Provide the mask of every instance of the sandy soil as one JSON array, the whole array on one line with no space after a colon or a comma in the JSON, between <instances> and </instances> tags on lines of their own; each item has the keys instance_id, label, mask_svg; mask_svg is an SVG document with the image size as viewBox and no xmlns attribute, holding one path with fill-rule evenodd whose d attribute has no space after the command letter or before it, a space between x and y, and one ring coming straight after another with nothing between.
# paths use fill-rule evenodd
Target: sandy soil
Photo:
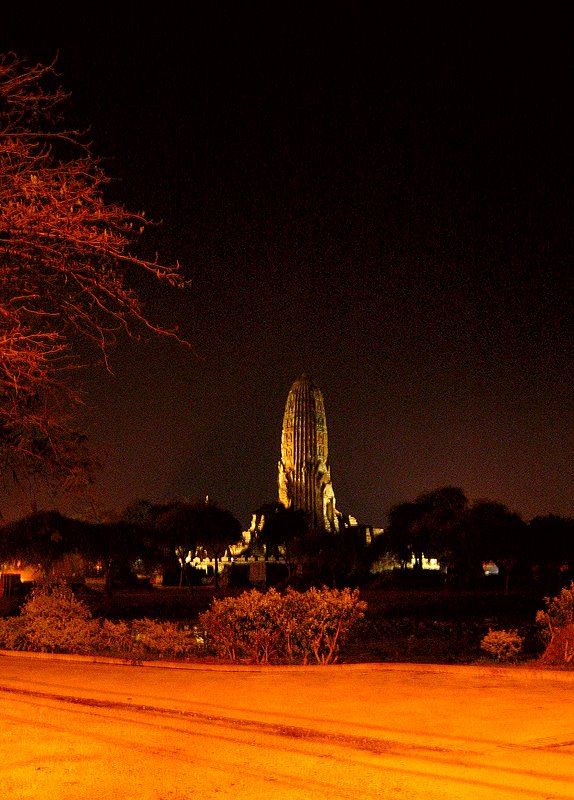
<instances>
[{"instance_id":1,"label":"sandy soil","mask_svg":"<svg viewBox=\"0 0 574 800\"><path fill-rule=\"evenodd\" d=\"M502 668L438 667L415 665L345 665L330 667L286 667L130 666L81 659L0 655L0 772L4 795L14 800L33 798L118 800L177 800L220 797L307 800L311 798L391 798L435 800L507 800L521 798L574 799L574 674Z\"/></svg>"}]
</instances>

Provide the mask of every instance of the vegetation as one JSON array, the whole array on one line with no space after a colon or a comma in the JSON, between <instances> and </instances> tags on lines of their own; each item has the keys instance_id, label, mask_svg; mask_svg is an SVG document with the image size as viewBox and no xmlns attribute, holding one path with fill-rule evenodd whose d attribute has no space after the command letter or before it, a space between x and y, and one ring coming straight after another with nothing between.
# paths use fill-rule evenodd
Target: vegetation
<instances>
[{"instance_id":1,"label":"vegetation","mask_svg":"<svg viewBox=\"0 0 574 800\"><path fill-rule=\"evenodd\" d=\"M190 556L217 553L209 544L212 534L219 552L240 538L239 524L232 515L205 501L181 501L159 506L139 500L111 522L94 524L66 518L54 512L40 512L17 522L0 526L0 563L16 559L42 566L46 578L64 577L78 585L95 618L109 621L98 632L107 643L107 651L138 652L154 637L147 634L134 643L132 624L145 619L148 632L152 623L175 625L167 634L158 628L155 637L177 640L179 632L201 626L200 615L209 611L225 631L222 613L244 616L245 630L253 630L255 617L273 618L274 590L283 597L289 591L302 593L322 585L331 591L356 590L368 606L363 617L354 624L350 635L337 641L337 657L349 661L413 661L447 663L474 663L485 657L512 658L512 646L500 632L515 633L524 642L515 659L520 662L537 660L553 641L553 663L567 664L574 647L568 635L573 622L571 577L572 527L567 520L540 518L527 526L498 504L449 504L439 514L440 500L460 498L460 493L436 492L432 514L425 516L426 537L433 537L435 554L449 560L447 569L427 570L411 566L412 552L403 539L405 557L399 566L392 554L396 553L397 531L387 538L387 531L368 544L360 527L344 529L338 534L292 528L286 544L279 533L287 516L275 507L274 553L289 552L291 571L282 560L266 563L259 595L251 595L250 562L241 558L225 565L223 587L189 565ZM318 660L325 656L322 650L299 650L288 634L290 622L285 623L278 643L263 624L247 643L237 640L222 646L220 633L211 630L212 657L263 660ZM87 592L84 582L98 564L105 574L104 592ZM480 558L497 553L502 563L500 575L485 577ZM137 590L141 574L164 576L163 586ZM246 554L261 555L270 543L262 536ZM231 614L227 605L211 607L211 602L238 603ZM189 642L173 647L181 654L195 638L190 634ZM548 552L543 532L551 526ZM300 596L294 615L305 606ZM387 568L381 572L371 571L383 562ZM441 528L442 535L432 531L433 524ZM12 643L19 639L11 628Z\"/></svg>"},{"instance_id":2,"label":"vegetation","mask_svg":"<svg viewBox=\"0 0 574 800\"><path fill-rule=\"evenodd\" d=\"M468 501L462 490L457 487L446 487L422 494L413 502L405 502L395 505L389 512L388 536L389 548L403 566L414 561L415 568L421 569L423 555L427 558L440 558L447 563L453 559L448 557L455 542L454 533L468 505Z\"/></svg>"},{"instance_id":3,"label":"vegetation","mask_svg":"<svg viewBox=\"0 0 574 800\"><path fill-rule=\"evenodd\" d=\"M140 517L135 516L133 506L115 521L95 523L69 518L57 512L36 512L23 519L0 526L0 563L20 562L34 566L44 578L54 577L73 562L77 572L67 576L80 581L97 565L104 575L106 593L111 594L116 583L135 582L138 571L159 572L165 575L178 571L180 587L189 565L189 560L196 556L214 559L217 573L218 561L241 537L241 526L237 519L228 511L211 502L202 501L180 502L155 506L150 503Z\"/></svg>"},{"instance_id":4,"label":"vegetation","mask_svg":"<svg viewBox=\"0 0 574 800\"><path fill-rule=\"evenodd\" d=\"M536 622L541 628L541 634L544 641L548 644L559 630L574 624L574 580L568 587L564 587L556 597L544 597L545 610L539 610L536 616Z\"/></svg>"},{"instance_id":5,"label":"vegetation","mask_svg":"<svg viewBox=\"0 0 574 800\"><path fill-rule=\"evenodd\" d=\"M469 502L464 493L459 487L446 486L421 495L412 502L403 502L392 507L389 513L389 525L385 533L385 539L379 543L405 568L409 565L421 570L423 557L436 559L451 581L472 582L481 576L484 562L494 562L503 573L506 592L510 587L510 581L533 565L535 556L528 533L528 526L519 516L500 503L488 501Z\"/></svg>"},{"instance_id":6,"label":"vegetation","mask_svg":"<svg viewBox=\"0 0 574 800\"><path fill-rule=\"evenodd\" d=\"M264 523L258 544L262 545L266 554L270 556L279 556L282 552L288 571L288 578L290 578L294 567L297 565L299 554L304 547L303 543L309 531L309 524L306 513L300 509L287 508L281 503L275 503L264 506Z\"/></svg>"},{"instance_id":7,"label":"vegetation","mask_svg":"<svg viewBox=\"0 0 574 800\"><path fill-rule=\"evenodd\" d=\"M320 590L313 588L303 593L290 589L283 595L272 589L263 593L254 589L235 598L227 598L214 601L211 609L200 615L200 622L206 632L207 644L219 657L232 661L247 661L253 663L307 663L311 660L323 664L335 663L339 657L340 649L366 611L366 603L360 600L358 590L330 590L324 587Z\"/></svg>"},{"instance_id":8,"label":"vegetation","mask_svg":"<svg viewBox=\"0 0 574 800\"><path fill-rule=\"evenodd\" d=\"M147 280L181 288L187 284L178 265L167 266L136 253L136 242L150 224L143 213L133 213L103 198L108 179L84 135L62 125L62 110L68 98L60 86L54 65L31 65L13 53L0 56L0 477L13 480L35 509L38 482L53 490L84 490L90 483L95 462L85 436L75 424L76 413L84 400L80 378L82 368L98 362L108 367L110 350L120 336L139 337L146 335L170 337L186 345L175 330L160 326L147 317L136 285Z\"/></svg>"},{"instance_id":9,"label":"vegetation","mask_svg":"<svg viewBox=\"0 0 574 800\"><path fill-rule=\"evenodd\" d=\"M108 597L102 590L50 580L33 588L0 622L0 647L114 656L131 661L164 658L227 660L242 663L325 663L406 662L460 664L480 663L486 657L497 662L571 668L574 661L574 624L572 620L573 584L552 598L546 598L546 610L540 611L540 596L530 591L506 594L501 583L472 590L392 581L389 576L382 584L372 581L359 589L266 590L215 589L209 585L190 588L169 587L152 589L125 588Z\"/></svg>"},{"instance_id":10,"label":"vegetation","mask_svg":"<svg viewBox=\"0 0 574 800\"><path fill-rule=\"evenodd\" d=\"M363 617L367 605L358 598L358 591L314 589L302 594L290 589L284 596L272 589L264 593L253 590L236 597L213 601L211 608L199 615L199 626L145 618L128 622L94 618L87 604L76 598L72 589L62 582L45 582L37 587L23 605L19 616L0 619L0 646L9 649L23 649L43 652L116 655L133 661L148 658L185 658L212 655L229 660L251 663L308 663L311 659L322 664L336 663L341 647L358 621Z\"/></svg>"},{"instance_id":11,"label":"vegetation","mask_svg":"<svg viewBox=\"0 0 574 800\"><path fill-rule=\"evenodd\" d=\"M542 661L547 665L571 668L574 661L574 581L568 586L563 588L557 596L543 598L547 609L538 611L535 619L541 630L541 637L545 645L545 650L542 656Z\"/></svg>"},{"instance_id":12,"label":"vegetation","mask_svg":"<svg viewBox=\"0 0 574 800\"><path fill-rule=\"evenodd\" d=\"M116 656L131 660L141 660L145 658L180 658L197 654L202 644L196 629L166 621L151 620L146 618L128 622L94 618L87 604L77 598L69 586L59 581L48 581L38 585L23 605L19 616L0 618L0 645L5 648L55 653L67 653Z\"/></svg>"},{"instance_id":13,"label":"vegetation","mask_svg":"<svg viewBox=\"0 0 574 800\"><path fill-rule=\"evenodd\" d=\"M0 637L3 637L5 647L8 643L17 644L17 649L26 649L44 652L69 652L83 654L90 652L96 633L95 625L88 608L76 598L71 588L64 584L56 583L46 583L35 588L24 604L19 617L4 620L0 629Z\"/></svg>"},{"instance_id":14,"label":"vegetation","mask_svg":"<svg viewBox=\"0 0 574 800\"><path fill-rule=\"evenodd\" d=\"M519 636L517 630L505 631L507 630L495 630L489 629L488 633L482 640L481 645L481 649L499 662L512 662L516 661L521 651L523 643L523 638Z\"/></svg>"}]
</instances>

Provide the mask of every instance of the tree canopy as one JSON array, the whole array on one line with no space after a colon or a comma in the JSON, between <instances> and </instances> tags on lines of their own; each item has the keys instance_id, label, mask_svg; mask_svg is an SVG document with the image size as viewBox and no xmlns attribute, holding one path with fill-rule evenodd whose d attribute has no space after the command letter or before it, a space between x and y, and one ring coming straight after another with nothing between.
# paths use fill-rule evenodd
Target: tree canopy
<instances>
[{"instance_id":1,"label":"tree canopy","mask_svg":"<svg viewBox=\"0 0 574 800\"><path fill-rule=\"evenodd\" d=\"M230 510L220 508L216 503L206 501L205 503L199 503L195 506L198 519L198 529L197 534L198 550L206 553L209 558L213 558L215 563L214 576L215 589L218 585L219 559L224 556L230 546L242 540L242 528L240 523Z\"/></svg>"},{"instance_id":2,"label":"tree canopy","mask_svg":"<svg viewBox=\"0 0 574 800\"><path fill-rule=\"evenodd\" d=\"M390 509L387 536L389 547L403 565L407 564L414 558L414 565L421 568L423 556L438 559L446 563L452 559L452 550L455 545L455 534L468 504L466 496L460 487L446 486L419 495L413 502L401 502Z\"/></svg>"},{"instance_id":3,"label":"tree canopy","mask_svg":"<svg viewBox=\"0 0 574 800\"><path fill-rule=\"evenodd\" d=\"M29 566L37 568L44 574L49 574L53 564L66 555L75 551L82 537L81 531L85 524L67 517L56 511L39 511L19 520L0 525L0 561L20 561Z\"/></svg>"},{"instance_id":4,"label":"tree canopy","mask_svg":"<svg viewBox=\"0 0 574 800\"><path fill-rule=\"evenodd\" d=\"M503 571L507 590L510 577L520 563L524 564L528 561L529 555L527 532L527 525L517 513L510 511L503 503L491 501L475 501L467 511L461 523L458 538L458 550L457 559L459 564L465 564L465 571L469 574L478 573L485 562L492 561Z\"/></svg>"},{"instance_id":5,"label":"tree canopy","mask_svg":"<svg viewBox=\"0 0 574 800\"><path fill-rule=\"evenodd\" d=\"M83 133L65 128L62 110L68 97L60 85L54 65L32 65L14 53L0 55L0 476L11 479L28 494L34 510L35 488L39 480L52 489L78 489L89 483L94 463L85 436L76 428L76 413L84 400L79 369L98 362L109 368L109 352L119 337L166 336L188 345L176 330L156 325L146 314L137 284L146 277L180 289L188 284L179 265L168 266L136 255L136 242L151 223L142 212L128 212L122 205L105 202L104 190L109 180Z\"/></svg>"}]
</instances>

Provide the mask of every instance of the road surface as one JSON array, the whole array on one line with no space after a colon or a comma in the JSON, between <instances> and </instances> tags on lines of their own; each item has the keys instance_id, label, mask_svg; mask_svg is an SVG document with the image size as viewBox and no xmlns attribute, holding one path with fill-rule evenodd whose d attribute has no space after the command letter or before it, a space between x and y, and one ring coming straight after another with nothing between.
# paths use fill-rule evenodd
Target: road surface
<instances>
[{"instance_id":1,"label":"road surface","mask_svg":"<svg viewBox=\"0 0 574 800\"><path fill-rule=\"evenodd\" d=\"M327 800L331 798L422 800L530 800L534 798L574 799L574 673L503 668L381 664L301 667L140 666L0 653L0 775L2 796L14 800L46 798L62 800L181 800L230 797L240 800Z\"/></svg>"}]
</instances>

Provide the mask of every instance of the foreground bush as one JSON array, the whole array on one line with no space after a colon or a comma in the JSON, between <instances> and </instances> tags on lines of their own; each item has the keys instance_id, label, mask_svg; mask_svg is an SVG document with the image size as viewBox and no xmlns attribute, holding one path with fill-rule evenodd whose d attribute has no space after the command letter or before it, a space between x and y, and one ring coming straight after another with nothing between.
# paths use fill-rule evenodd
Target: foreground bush
<instances>
[{"instance_id":1,"label":"foreground bush","mask_svg":"<svg viewBox=\"0 0 574 800\"><path fill-rule=\"evenodd\" d=\"M516 630L495 630L489 629L488 634L481 640L481 649L497 661L502 662L511 662L516 661L522 649L523 643L523 639Z\"/></svg>"},{"instance_id":2,"label":"foreground bush","mask_svg":"<svg viewBox=\"0 0 574 800\"><path fill-rule=\"evenodd\" d=\"M140 620L134 620L131 626L131 635L135 653L140 657L152 656L175 659L193 656L198 654L202 647L202 640L199 636L196 629L188 626L184 626L171 622L162 622L145 618Z\"/></svg>"},{"instance_id":3,"label":"foreground bush","mask_svg":"<svg viewBox=\"0 0 574 800\"><path fill-rule=\"evenodd\" d=\"M546 606L546 610L537 611L536 622L541 628L541 634L545 643L549 642L558 630L574 623L574 580L568 588L563 588L559 595L553 598L545 597L544 600Z\"/></svg>"},{"instance_id":4,"label":"foreground bush","mask_svg":"<svg viewBox=\"0 0 574 800\"><path fill-rule=\"evenodd\" d=\"M200 615L200 622L206 633L208 649L220 658L259 664L276 663L307 663L311 660L323 664L336 663L340 649L366 611L366 603L359 600L358 590L330 590L324 587L300 593L290 588L283 596L274 589L263 592L254 589L234 598L214 600L210 609Z\"/></svg>"},{"instance_id":5,"label":"foreground bush","mask_svg":"<svg viewBox=\"0 0 574 800\"><path fill-rule=\"evenodd\" d=\"M359 600L358 590L311 589L303 594L290 589L283 596L273 589L263 593L254 589L234 598L213 601L211 608L200 616L200 628L145 618L127 622L93 618L87 606L75 596L71 588L63 583L47 583L36 588L22 607L19 617L0 619L0 647L43 652L114 656L136 661L146 658L165 658L178 659L204 655L209 652L227 660L261 664L276 663L336 663L340 649L366 611L366 603Z\"/></svg>"},{"instance_id":6,"label":"foreground bush","mask_svg":"<svg viewBox=\"0 0 574 800\"><path fill-rule=\"evenodd\" d=\"M541 636L545 646L545 650L541 658L542 662L548 665L572 667L574 656L574 580L568 588L563 588L559 595L553 598L544 597L546 609L537 612L536 621L541 630Z\"/></svg>"},{"instance_id":7,"label":"foreground bush","mask_svg":"<svg viewBox=\"0 0 574 800\"><path fill-rule=\"evenodd\" d=\"M165 658L181 658L197 655L202 651L203 641L195 628L147 619L113 622L106 619L93 619L90 611L84 603L76 598L71 588L64 583L46 583L36 588L22 607L19 616L0 619L0 648L41 652L115 656L132 660L141 660L146 657Z\"/></svg>"},{"instance_id":8,"label":"foreground bush","mask_svg":"<svg viewBox=\"0 0 574 800\"><path fill-rule=\"evenodd\" d=\"M19 617L3 620L0 629L0 643L6 648L58 653L69 652L85 654L92 650L97 634L98 622L92 619L89 609L76 598L71 588L64 584L47 582L36 587L23 605Z\"/></svg>"}]
</instances>

